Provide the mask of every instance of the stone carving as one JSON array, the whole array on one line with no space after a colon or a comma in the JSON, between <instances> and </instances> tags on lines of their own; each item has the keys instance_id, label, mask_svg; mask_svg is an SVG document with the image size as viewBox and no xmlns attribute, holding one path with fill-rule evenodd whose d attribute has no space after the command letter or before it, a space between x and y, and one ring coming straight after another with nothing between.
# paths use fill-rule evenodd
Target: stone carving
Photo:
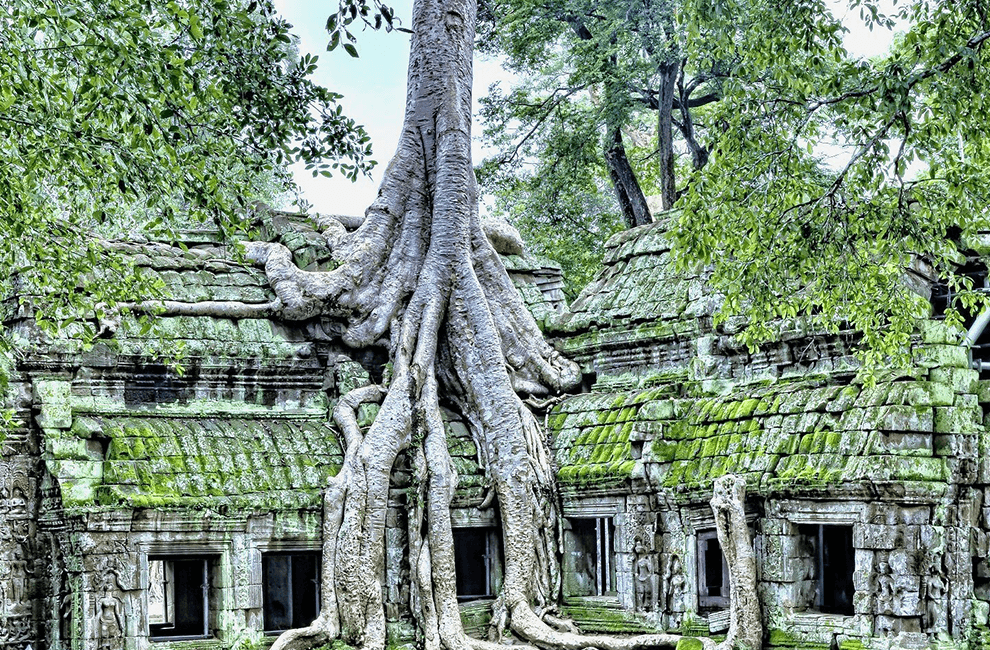
<instances>
[{"instance_id":1,"label":"stone carving","mask_svg":"<svg viewBox=\"0 0 990 650\"><path fill-rule=\"evenodd\" d=\"M641 540L637 539L634 547L635 557L634 561L635 607L637 611L652 612L657 610L659 595L659 575L657 569L656 555L648 550Z\"/></svg>"},{"instance_id":2,"label":"stone carving","mask_svg":"<svg viewBox=\"0 0 990 650\"><path fill-rule=\"evenodd\" d=\"M106 575L102 587L102 595L96 602L96 617L98 636L98 650L124 650L124 623L123 604L121 600L116 594L116 581L113 573Z\"/></svg>"},{"instance_id":3,"label":"stone carving","mask_svg":"<svg viewBox=\"0 0 990 650\"><path fill-rule=\"evenodd\" d=\"M26 615L21 617L12 617L3 619L3 624L0 628L0 641L16 643L30 640L32 631L32 621Z\"/></svg>"},{"instance_id":4,"label":"stone carving","mask_svg":"<svg viewBox=\"0 0 990 650\"><path fill-rule=\"evenodd\" d=\"M683 570L683 564L679 556L675 554L671 554L668 558L665 569L663 582L666 587L664 597L663 608L665 612L671 613L675 611L680 611L680 600L683 593L686 582Z\"/></svg>"},{"instance_id":5,"label":"stone carving","mask_svg":"<svg viewBox=\"0 0 990 650\"><path fill-rule=\"evenodd\" d=\"M876 580L877 582L876 592L877 596L877 612L883 614L889 614L893 612L895 606L896 588L889 564L886 560L879 563Z\"/></svg>"},{"instance_id":6,"label":"stone carving","mask_svg":"<svg viewBox=\"0 0 990 650\"><path fill-rule=\"evenodd\" d=\"M10 584L9 600L14 608L20 608L27 602L27 592L26 587L28 570L26 560L20 559L19 552L9 564L9 586Z\"/></svg>"},{"instance_id":7,"label":"stone carving","mask_svg":"<svg viewBox=\"0 0 990 650\"><path fill-rule=\"evenodd\" d=\"M924 607L925 627L932 632L943 632L948 631L948 614L946 602L947 596L947 583L942 555L934 555L922 582Z\"/></svg>"}]
</instances>

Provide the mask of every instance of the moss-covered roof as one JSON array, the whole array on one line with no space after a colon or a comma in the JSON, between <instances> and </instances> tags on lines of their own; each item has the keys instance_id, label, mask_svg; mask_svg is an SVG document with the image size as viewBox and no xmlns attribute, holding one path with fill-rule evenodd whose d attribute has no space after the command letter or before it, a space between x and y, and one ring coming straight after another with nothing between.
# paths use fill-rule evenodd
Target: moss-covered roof
<instances>
[{"instance_id":1,"label":"moss-covered roof","mask_svg":"<svg viewBox=\"0 0 990 650\"><path fill-rule=\"evenodd\" d=\"M941 493L950 483L972 482L977 460L976 436L986 435L981 404L987 402L984 389L954 331L939 321L922 321L912 342L913 364L905 370L861 378L842 337L794 333L756 353L741 350L728 333L715 330L711 317L719 302L699 275L678 273L671 258L664 222L623 232L611 240L603 272L556 323L557 345L598 373L591 393L567 397L549 416L560 482L572 491L592 486L611 489L641 481L676 494L709 494L714 479L729 472L746 477L750 490L762 494L844 488L866 493L879 485L905 492Z\"/></svg>"},{"instance_id":2,"label":"moss-covered roof","mask_svg":"<svg viewBox=\"0 0 990 650\"><path fill-rule=\"evenodd\" d=\"M185 358L203 359L207 365L234 359L258 359L264 361L294 361L312 355L312 337L301 323L282 323L276 318L221 318L206 316L170 316L144 320L125 313L113 336L100 344L101 348L123 355L171 358L178 349ZM122 255L151 286L158 286L157 294L131 297L136 302L160 297L182 303L237 301L261 306L276 299L263 270L236 255L232 245L222 242L217 232L206 230L179 232L175 242L137 241L112 241L106 247ZM278 212L259 213L258 232L253 236L261 240L283 243L292 253L296 264L306 270L326 270L334 267L330 248L307 215ZM564 306L559 267L548 260L519 256L505 256L504 261L512 279L540 326L553 321ZM76 334L84 328L82 324L69 325L56 341L43 336L32 325L30 301L21 306L14 295L4 297L0 320L22 323L22 336L35 342L36 353L78 355L85 351Z\"/></svg>"},{"instance_id":3,"label":"moss-covered roof","mask_svg":"<svg viewBox=\"0 0 990 650\"><path fill-rule=\"evenodd\" d=\"M751 490L763 493L821 488L832 485L929 484L929 490L951 481L953 451L939 442L946 436L971 434L983 429L981 411L974 401L964 400L948 385L926 379L903 378L869 387L854 383L836 384L833 377L741 385L726 395L691 397L693 386L673 386L617 392L592 393L568 398L549 416L560 482L567 487L615 486L636 477L679 492L710 491L713 479L728 473L745 476ZM638 442L643 449L634 455L632 446Z\"/></svg>"},{"instance_id":4,"label":"moss-covered roof","mask_svg":"<svg viewBox=\"0 0 990 650\"><path fill-rule=\"evenodd\" d=\"M63 484L63 500L67 506L194 507L215 507L221 505L250 508L287 509L319 506L321 490L340 467L342 456L335 432L323 421L306 419L284 419L144 417L78 417L72 429L48 436L49 469ZM102 454L94 456L91 441L98 441L103 448Z\"/></svg>"},{"instance_id":5,"label":"moss-covered roof","mask_svg":"<svg viewBox=\"0 0 990 650\"><path fill-rule=\"evenodd\" d=\"M660 220L653 224L621 232L609 240L603 261L604 269L574 303L560 323L561 331L574 331L594 325L605 325L612 327L624 322L664 320L680 320L687 312L692 315L711 314L713 303L691 288L700 288L701 280L696 274L686 274L676 269L670 256L671 246L667 235L668 221Z\"/></svg>"},{"instance_id":6,"label":"moss-covered roof","mask_svg":"<svg viewBox=\"0 0 990 650\"><path fill-rule=\"evenodd\" d=\"M619 233L609 240L602 270L571 305L547 330L558 348L567 356L582 364L586 371L601 374L646 373L688 371L698 339L711 330L711 317L720 301L707 288L703 274L684 272L676 268L667 234L667 221L661 221Z\"/></svg>"}]
</instances>

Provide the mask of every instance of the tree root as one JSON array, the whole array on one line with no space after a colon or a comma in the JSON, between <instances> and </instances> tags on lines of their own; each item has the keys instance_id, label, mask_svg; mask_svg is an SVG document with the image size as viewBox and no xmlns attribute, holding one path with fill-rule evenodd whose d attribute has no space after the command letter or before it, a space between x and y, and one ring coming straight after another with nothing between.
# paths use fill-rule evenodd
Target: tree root
<instances>
[{"instance_id":1,"label":"tree root","mask_svg":"<svg viewBox=\"0 0 990 650\"><path fill-rule=\"evenodd\" d=\"M710 503L715 517L718 538L729 568L730 592L730 625L726 640L719 645L719 650L731 650L738 647L756 649L761 647L763 629L757 589L755 553L745 517L745 481L741 477L727 475L715 480L712 499Z\"/></svg>"}]
</instances>

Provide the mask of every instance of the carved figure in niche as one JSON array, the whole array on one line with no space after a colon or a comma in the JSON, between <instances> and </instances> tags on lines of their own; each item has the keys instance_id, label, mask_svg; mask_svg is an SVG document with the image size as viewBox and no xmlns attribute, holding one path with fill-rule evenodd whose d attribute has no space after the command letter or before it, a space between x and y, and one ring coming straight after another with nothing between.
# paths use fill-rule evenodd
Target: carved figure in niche
<instances>
[{"instance_id":1,"label":"carved figure in niche","mask_svg":"<svg viewBox=\"0 0 990 650\"><path fill-rule=\"evenodd\" d=\"M62 640L68 640L72 638L73 624L73 597L71 593L67 593L62 598L60 602L59 612L60 618L60 632Z\"/></svg>"},{"instance_id":2,"label":"carved figure in niche","mask_svg":"<svg viewBox=\"0 0 990 650\"><path fill-rule=\"evenodd\" d=\"M635 558L634 565L636 610L641 611L656 611L659 597L659 577L656 564L655 554L649 552L644 544L638 538L634 548Z\"/></svg>"},{"instance_id":3,"label":"carved figure in niche","mask_svg":"<svg viewBox=\"0 0 990 650\"><path fill-rule=\"evenodd\" d=\"M7 595L8 579L9 573L8 564L5 557L0 557L0 631L6 628L7 611L9 606L9 601Z\"/></svg>"},{"instance_id":4,"label":"carved figure in niche","mask_svg":"<svg viewBox=\"0 0 990 650\"><path fill-rule=\"evenodd\" d=\"M122 612L122 602L115 594L115 581L112 574L108 574L103 584L103 596L98 600L96 608L98 635L98 650L124 650L124 628Z\"/></svg>"},{"instance_id":5,"label":"carved figure in niche","mask_svg":"<svg viewBox=\"0 0 990 650\"><path fill-rule=\"evenodd\" d=\"M666 564L664 575L664 583L666 586L666 592L664 595L664 611L670 613L674 611L678 604L686 582L683 573L683 565L678 555L670 555Z\"/></svg>"},{"instance_id":6,"label":"carved figure in niche","mask_svg":"<svg viewBox=\"0 0 990 650\"><path fill-rule=\"evenodd\" d=\"M924 578L923 589L925 623L928 629L933 632L948 631L948 615L946 603L947 585L944 573L942 557L936 554L929 568L929 574Z\"/></svg>"},{"instance_id":7,"label":"carved figure in niche","mask_svg":"<svg viewBox=\"0 0 990 650\"><path fill-rule=\"evenodd\" d=\"M27 500L24 490L19 486L14 485L12 495L9 501L9 514L12 516L22 516L27 514L26 508Z\"/></svg>"},{"instance_id":8,"label":"carved figure in niche","mask_svg":"<svg viewBox=\"0 0 990 650\"><path fill-rule=\"evenodd\" d=\"M9 572L10 578L9 582L10 588L9 599L15 607L27 602L26 586L27 582L27 562L21 559L19 552L9 564Z\"/></svg>"},{"instance_id":9,"label":"carved figure in niche","mask_svg":"<svg viewBox=\"0 0 990 650\"><path fill-rule=\"evenodd\" d=\"M20 546L25 546L34 541L34 537L31 533L31 522L27 519L16 519L9 521L10 535L10 539Z\"/></svg>"},{"instance_id":10,"label":"carved figure in niche","mask_svg":"<svg viewBox=\"0 0 990 650\"><path fill-rule=\"evenodd\" d=\"M877 576L877 613L886 614L892 613L895 601L895 587L889 563L882 560L879 564Z\"/></svg>"}]
</instances>

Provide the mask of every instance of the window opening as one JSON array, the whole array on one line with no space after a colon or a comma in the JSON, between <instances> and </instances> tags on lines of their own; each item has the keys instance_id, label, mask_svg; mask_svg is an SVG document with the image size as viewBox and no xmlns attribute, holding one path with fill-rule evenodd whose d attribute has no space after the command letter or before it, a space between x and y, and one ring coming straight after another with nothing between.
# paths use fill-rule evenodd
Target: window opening
<instances>
[{"instance_id":1,"label":"window opening","mask_svg":"<svg viewBox=\"0 0 990 650\"><path fill-rule=\"evenodd\" d=\"M264 598L264 632L269 633L278 633L290 629L308 626L319 615L319 596L320 554L315 552L298 552L294 553L270 553L262 555L262 578Z\"/></svg>"},{"instance_id":2,"label":"window opening","mask_svg":"<svg viewBox=\"0 0 990 650\"><path fill-rule=\"evenodd\" d=\"M722 609L729 607L729 577L727 563L725 559L715 529L697 532L698 585L699 609Z\"/></svg>"},{"instance_id":3,"label":"window opening","mask_svg":"<svg viewBox=\"0 0 990 650\"><path fill-rule=\"evenodd\" d=\"M819 550L820 556L819 565L822 569L820 573L819 606L822 612L853 615L853 585L854 553L852 543L852 526L831 526L821 525L819 529Z\"/></svg>"},{"instance_id":4,"label":"window opening","mask_svg":"<svg viewBox=\"0 0 990 650\"><path fill-rule=\"evenodd\" d=\"M852 526L832 525L804 525L799 528L805 547L811 546L813 569L811 579L814 585L814 597L811 605L820 612L846 615L853 615L853 589L854 553L852 538Z\"/></svg>"},{"instance_id":5,"label":"window opening","mask_svg":"<svg viewBox=\"0 0 990 650\"><path fill-rule=\"evenodd\" d=\"M968 312L963 308L962 313L967 334L961 343L969 348L971 367L981 372L981 380L990 377L990 326L989 313L981 306L974 311ZM965 277L969 279L972 290L986 293L990 291L990 283L986 266L980 261L971 259L955 270L956 275ZM953 305L956 295L946 282L937 282L931 288L932 318L944 318L947 309L954 306L959 309L959 304Z\"/></svg>"},{"instance_id":6,"label":"window opening","mask_svg":"<svg viewBox=\"0 0 990 650\"><path fill-rule=\"evenodd\" d=\"M149 635L152 640L173 640L206 638L208 634L209 576L207 558L150 557L149 562Z\"/></svg>"},{"instance_id":7,"label":"window opening","mask_svg":"<svg viewBox=\"0 0 990 650\"><path fill-rule=\"evenodd\" d=\"M493 596L496 588L496 575L498 564L497 542L493 530L489 528L458 528L453 530L456 583L456 592L459 600L468 600Z\"/></svg>"},{"instance_id":8,"label":"window opening","mask_svg":"<svg viewBox=\"0 0 990 650\"><path fill-rule=\"evenodd\" d=\"M568 574L567 595L580 596L590 595L601 596L617 594L616 586L614 540L614 526L611 518L603 517L591 519L570 519L571 528L565 536L565 544L567 548Z\"/></svg>"}]
</instances>

